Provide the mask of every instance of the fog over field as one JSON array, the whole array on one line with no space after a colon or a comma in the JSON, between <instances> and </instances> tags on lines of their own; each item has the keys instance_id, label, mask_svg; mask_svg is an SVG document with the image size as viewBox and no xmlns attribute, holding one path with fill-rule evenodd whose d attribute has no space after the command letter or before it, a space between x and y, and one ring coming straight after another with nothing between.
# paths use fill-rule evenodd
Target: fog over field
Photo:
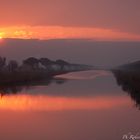
<instances>
[{"instance_id":1,"label":"fog over field","mask_svg":"<svg viewBox=\"0 0 140 140\"><path fill-rule=\"evenodd\" d=\"M99 41L76 39L62 39L56 40L58 39L50 40L45 40L27 39L29 40L21 39L5 39L1 41L0 46L0 55L3 56L7 57L9 59L15 59L19 61L28 57L33 56L38 58L43 57L47 57L54 60L59 59L63 59L69 62L74 63L81 63L99 66L114 66L126 63L135 61L140 60L140 54L139 56L140 48L140 42L118 41L115 42L111 41Z\"/></svg>"}]
</instances>

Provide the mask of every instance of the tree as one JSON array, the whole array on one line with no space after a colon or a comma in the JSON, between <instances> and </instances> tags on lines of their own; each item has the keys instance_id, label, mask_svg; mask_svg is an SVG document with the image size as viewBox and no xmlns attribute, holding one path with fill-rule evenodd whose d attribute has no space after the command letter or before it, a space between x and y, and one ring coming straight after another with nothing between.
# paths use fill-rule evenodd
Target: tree
<instances>
[{"instance_id":1,"label":"tree","mask_svg":"<svg viewBox=\"0 0 140 140\"><path fill-rule=\"evenodd\" d=\"M53 64L54 62L47 58L40 58L39 62L43 65L46 66Z\"/></svg>"},{"instance_id":2,"label":"tree","mask_svg":"<svg viewBox=\"0 0 140 140\"><path fill-rule=\"evenodd\" d=\"M61 67L61 70L64 70L64 66L67 65L69 65L69 63L63 60L59 59L58 61L57 59L55 63Z\"/></svg>"},{"instance_id":3,"label":"tree","mask_svg":"<svg viewBox=\"0 0 140 140\"><path fill-rule=\"evenodd\" d=\"M17 70L18 69L18 65L17 61L13 60L11 60L10 62L9 60L8 67L9 71L12 72Z\"/></svg>"},{"instance_id":4,"label":"tree","mask_svg":"<svg viewBox=\"0 0 140 140\"><path fill-rule=\"evenodd\" d=\"M27 58L27 59L23 61L23 65L24 64L31 66L34 70L34 68L38 68L39 60L37 58L31 57L29 58Z\"/></svg>"},{"instance_id":5,"label":"tree","mask_svg":"<svg viewBox=\"0 0 140 140\"><path fill-rule=\"evenodd\" d=\"M0 57L0 69L2 69L6 64L6 58L4 57Z\"/></svg>"},{"instance_id":6,"label":"tree","mask_svg":"<svg viewBox=\"0 0 140 140\"><path fill-rule=\"evenodd\" d=\"M60 60L56 60L56 64L63 65L68 65L69 63L63 60L59 59Z\"/></svg>"}]
</instances>

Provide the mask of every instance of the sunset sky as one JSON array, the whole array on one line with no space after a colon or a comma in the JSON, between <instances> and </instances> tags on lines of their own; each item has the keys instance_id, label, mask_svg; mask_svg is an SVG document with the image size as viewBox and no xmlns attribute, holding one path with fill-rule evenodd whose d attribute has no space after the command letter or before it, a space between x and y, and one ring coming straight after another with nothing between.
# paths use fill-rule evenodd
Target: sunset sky
<instances>
[{"instance_id":1,"label":"sunset sky","mask_svg":"<svg viewBox=\"0 0 140 140\"><path fill-rule=\"evenodd\" d=\"M140 21L140 0L11 0L5 0L0 2L0 10L1 8L0 17L0 38L27 38L50 39L75 38L79 38L101 40L140 40L140 27L139 29Z\"/></svg>"}]
</instances>

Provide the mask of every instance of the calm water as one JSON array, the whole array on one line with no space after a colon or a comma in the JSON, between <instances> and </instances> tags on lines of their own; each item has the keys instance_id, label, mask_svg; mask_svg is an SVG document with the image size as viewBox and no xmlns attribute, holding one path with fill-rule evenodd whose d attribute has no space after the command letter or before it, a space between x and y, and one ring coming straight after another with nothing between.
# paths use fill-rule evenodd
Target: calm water
<instances>
[{"instance_id":1,"label":"calm water","mask_svg":"<svg viewBox=\"0 0 140 140\"><path fill-rule=\"evenodd\" d=\"M0 112L0 139L3 140L106 140L121 140L124 134L128 134L130 132L135 135L140 132L140 125L139 120L140 116L139 105L139 99L134 92L127 93L132 87L124 85L121 81L119 87L115 77L112 73L104 71L90 71L88 72L82 72L72 73L56 77L56 79L49 80L45 82L35 83L22 86L1 87ZM123 79L121 78L117 80L123 81Z\"/></svg>"}]
</instances>

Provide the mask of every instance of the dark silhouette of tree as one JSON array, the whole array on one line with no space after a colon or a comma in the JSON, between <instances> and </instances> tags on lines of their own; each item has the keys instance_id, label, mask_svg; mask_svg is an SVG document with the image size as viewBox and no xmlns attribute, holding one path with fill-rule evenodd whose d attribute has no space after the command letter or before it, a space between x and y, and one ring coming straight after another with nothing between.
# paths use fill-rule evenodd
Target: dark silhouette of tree
<instances>
[{"instance_id":1,"label":"dark silhouette of tree","mask_svg":"<svg viewBox=\"0 0 140 140\"><path fill-rule=\"evenodd\" d=\"M26 59L22 62L22 65L18 65L18 63L14 60L10 61L7 66L6 64L6 59L0 57L0 67L1 65L0 74L0 84L9 83L15 83L27 81L37 81L45 79L56 76L56 75L65 74L69 72L79 71L88 70L87 66L85 70L85 65L78 65L70 64L67 62L63 60L52 61L47 58L43 58L39 59L32 57L30 57Z\"/></svg>"},{"instance_id":2,"label":"dark silhouette of tree","mask_svg":"<svg viewBox=\"0 0 140 140\"><path fill-rule=\"evenodd\" d=\"M134 100L136 107L138 107L140 110L140 73L139 71L135 72L122 70L114 70L113 73L116 79L118 85L121 86L122 90L128 93L128 94L132 99L133 100Z\"/></svg>"},{"instance_id":3,"label":"dark silhouette of tree","mask_svg":"<svg viewBox=\"0 0 140 140\"><path fill-rule=\"evenodd\" d=\"M12 72L16 71L18 69L18 65L17 61L13 60L11 60L10 62L9 60L8 67L9 71Z\"/></svg>"},{"instance_id":4,"label":"dark silhouette of tree","mask_svg":"<svg viewBox=\"0 0 140 140\"><path fill-rule=\"evenodd\" d=\"M6 58L4 57L0 57L0 69L2 69L6 64Z\"/></svg>"},{"instance_id":5,"label":"dark silhouette of tree","mask_svg":"<svg viewBox=\"0 0 140 140\"><path fill-rule=\"evenodd\" d=\"M59 59L58 61L57 59L55 63L61 65L69 65L69 63L63 60Z\"/></svg>"},{"instance_id":6,"label":"dark silhouette of tree","mask_svg":"<svg viewBox=\"0 0 140 140\"><path fill-rule=\"evenodd\" d=\"M59 59L60 60L56 60L55 64L59 65L61 68L61 70L64 70L64 66L69 65L69 63L63 60Z\"/></svg>"},{"instance_id":7,"label":"dark silhouette of tree","mask_svg":"<svg viewBox=\"0 0 140 140\"><path fill-rule=\"evenodd\" d=\"M140 61L135 61L137 62L134 62L126 64L119 66L120 69L123 69L131 71L134 70L132 71L136 70L136 71L140 70Z\"/></svg>"},{"instance_id":8,"label":"dark silhouette of tree","mask_svg":"<svg viewBox=\"0 0 140 140\"><path fill-rule=\"evenodd\" d=\"M23 64L29 65L30 66L34 69L38 68L39 60L37 58L31 57L29 58L27 58L27 59L23 61Z\"/></svg>"},{"instance_id":9,"label":"dark silhouette of tree","mask_svg":"<svg viewBox=\"0 0 140 140\"><path fill-rule=\"evenodd\" d=\"M43 65L47 67L49 65L53 64L55 62L50 60L51 59L45 58L40 58L39 62Z\"/></svg>"}]
</instances>

